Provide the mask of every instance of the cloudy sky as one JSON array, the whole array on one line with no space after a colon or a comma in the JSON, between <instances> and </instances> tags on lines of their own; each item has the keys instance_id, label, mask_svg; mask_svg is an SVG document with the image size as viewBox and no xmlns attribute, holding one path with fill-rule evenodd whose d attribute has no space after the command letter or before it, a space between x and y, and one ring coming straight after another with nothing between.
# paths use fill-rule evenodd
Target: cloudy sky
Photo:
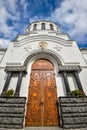
<instances>
[{"instance_id":1,"label":"cloudy sky","mask_svg":"<svg viewBox=\"0 0 87 130\"><path fill-rule=\"evenodd\" d=\"M8 46L10 43L10 41L14 40L17 35L17 34L21 34L24 33L25 30L28 25L32 22L36 20L42 20L40 19L50 20L54 22L56 22L56 24L60 26L62 32L67 33L70 35L71 39L76 40L80 48L81 47L87 47L87 0L0 0L0 44L4 47L8 47Z\"/></svg>"}]
</instances>

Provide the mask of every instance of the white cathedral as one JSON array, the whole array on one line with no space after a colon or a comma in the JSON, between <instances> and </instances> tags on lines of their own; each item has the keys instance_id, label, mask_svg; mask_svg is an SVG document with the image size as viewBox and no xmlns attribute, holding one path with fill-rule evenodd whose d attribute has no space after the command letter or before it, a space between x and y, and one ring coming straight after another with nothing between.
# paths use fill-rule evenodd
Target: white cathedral
<instances>
[{"instance_id":1,"label":"white cathedral","mask_svg":"<svg viewBox=\"0 0 87 130\"><path fill-rule=\"evenodd\" d=\"M67 125L71 119L68 114L69 119L65 119L61 117L63 110L60 106L59 100L62 96L62 98L67 97L68 101L70 101L68 95L70 91L78 89L82 91L87 95L87 49L79 48L76 42L71 39L68 34L62 33L59 26L57 26L54 22L42 20L43 21L36 21L30 24L26 29L25 34L19 34L15 40L11 43L7 49L0 48L0 95L1 93L0 100L0 104L3 104L0 108L0 123L1 121L0 127L4 127L9 128L19 128L27 126L61 126L66 128L72 128L73 124L71 120L70 127ZM11 89L15 90L14 91L14 96L10 97L5 97L4 94L6 91ZM77 100L73 98L74 104ZM79 126L77 124L81 124L81 122L76 124L77 128ZM85 124L81 126L85 127L86 122ZM16 113L18 117L14 115ZM7 115L7 121L5 119ZM85 119L87 118L83 117L85 121ZM87 101L84 98L85 102ZM21 115L20 117L19 119L19 115ZM15 123L15 127L14 126Z\"/></svg>"}]
</instances>

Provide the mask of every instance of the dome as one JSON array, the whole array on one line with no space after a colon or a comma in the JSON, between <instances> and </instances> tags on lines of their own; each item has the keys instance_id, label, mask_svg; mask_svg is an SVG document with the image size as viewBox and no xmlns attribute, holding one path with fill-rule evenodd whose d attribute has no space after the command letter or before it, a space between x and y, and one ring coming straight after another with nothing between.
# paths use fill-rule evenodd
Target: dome
<instances>
[{"instance_id":1,"label":"dome","mask_svg":"<svg viewBox=\"0 0 87 130\"><path fill-rule=\"evenodd\" d=\"M26 30L27 33L31 31L40 31L38 30L46 31L44 30L53 31L60 31L60 29L54 22L42 20L40 21L36 21L29 25Z\"/></svg>"}]
</instances>

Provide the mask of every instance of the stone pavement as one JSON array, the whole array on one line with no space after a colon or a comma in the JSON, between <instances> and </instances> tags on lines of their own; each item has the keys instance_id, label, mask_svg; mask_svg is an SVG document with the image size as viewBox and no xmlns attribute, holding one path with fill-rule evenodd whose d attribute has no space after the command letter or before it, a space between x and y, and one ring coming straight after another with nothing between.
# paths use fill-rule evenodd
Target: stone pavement
<instances>
[{"instance_id":1,"label":"stone pavement","mask_svg":"<svg viewBox=\"0 0 87 130\"><path fill-rule=\"evenodd\" d=\"M0 130L87 130L87 128L83 128L73 129L64 129L57 127L26 127L22 129L12 129L0 128Z\"/></svg>"}]
</instances>

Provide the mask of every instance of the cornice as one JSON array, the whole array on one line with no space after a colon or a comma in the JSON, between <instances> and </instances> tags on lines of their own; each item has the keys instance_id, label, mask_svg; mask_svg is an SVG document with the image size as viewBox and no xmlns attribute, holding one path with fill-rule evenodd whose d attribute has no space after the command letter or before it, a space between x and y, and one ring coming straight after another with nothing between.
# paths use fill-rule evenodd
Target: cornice
<instances>
[{"instance_id":1,"label":"cornice","mask_svg":"<svg viewBox=\"0 0 87 130\"><path fill-rule=\"evenodd\" d=\"M72 46L72 42L74 41L70 40L65 40L61 38L54 36L42 35L38 35L40 36L33 36L27 37L19 41L12 42L15 43L12 45L19 47L17 46L21 46L25 44L34 42L39 41L49 41L57 43L60 43L61 45L68 46Z\"/></svg>"}]
</instances>

